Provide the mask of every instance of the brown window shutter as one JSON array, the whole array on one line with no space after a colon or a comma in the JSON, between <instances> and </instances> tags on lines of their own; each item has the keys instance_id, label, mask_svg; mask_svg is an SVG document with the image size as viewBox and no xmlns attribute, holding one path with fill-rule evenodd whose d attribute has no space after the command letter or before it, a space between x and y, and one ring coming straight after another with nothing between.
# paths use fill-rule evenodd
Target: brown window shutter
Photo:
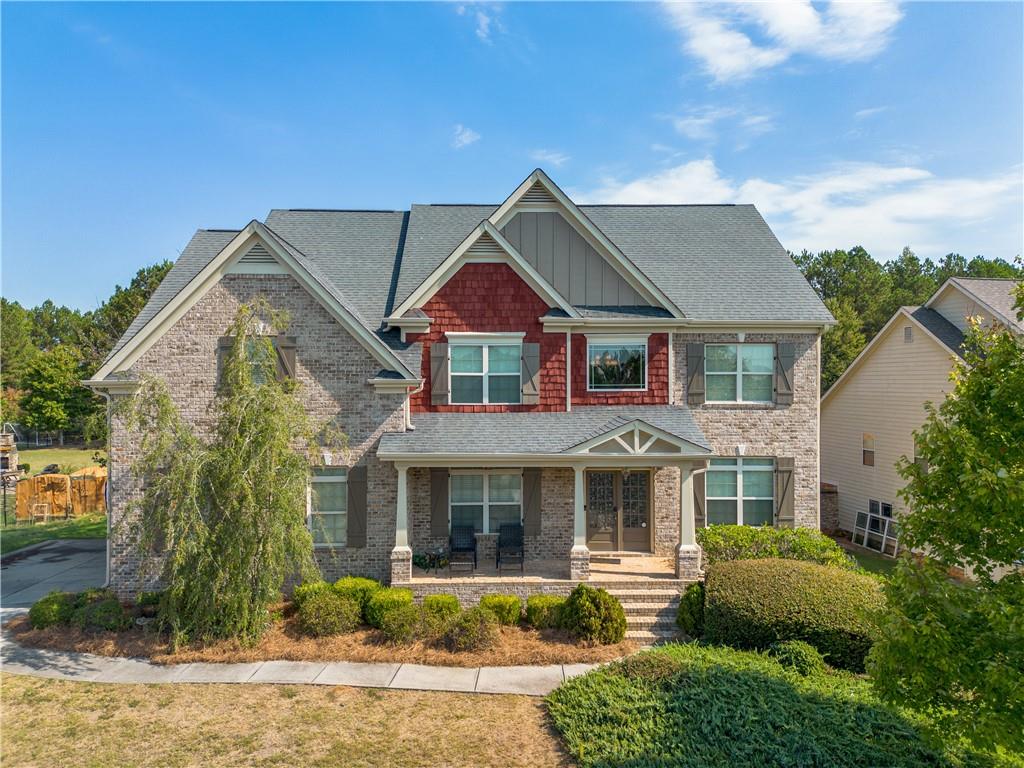
<instances>
[{"instance_id":1,"label":"brown window shutter","mask_svg":"<svg viewBox=\"0 0 1024 768\"><path fill-rule=\"evenodd\" d=\"M795 526L794 500L794 459L790 457L776 457L775 462L775 489L776 511L776 526L791 528Z\"/></svg>"},{"instance_id":2,"label":"brown window shutter","mask_svg":"<svg viewBox=\"0 0 1024 768\"><path fill-rule=\"evenodd\" d=\"M430 528L432 537L441 538L447 538L449 534L449 493L448 470L444 468L431 468L430 473Z\"/></svg>"},{"instance_id":3,"label":"brown window shutter","mask_svg":"<svg viewBox=\"0 0 1024 768\"><path fill-rule=\"evenodd\" d=\"M526 404L539 404L540 343L523 343L521 349L521 403Z\"/></svg>"},{"instance_id":4,"label":"brown window shutter","mask_svg":"<svg viewBox=\"0 0 1024 768\"><path fill-rule=\"evenodd\" d=\"M705 527L706 523L705 498L705 484L706 474L703 472L693 474L694 515L695 517L695 527L700 528Z\"/></svg>"},{"instance_id":5,"label":"brown window shutter","mask_svg":"<svg viewBox=\"0 0 1024 768\"><path fill-rule=\"evenodd\" d=\"M349 468L347 475L347 497L348 501L347 520L347 546L351 548L365 548L367 544L367 468L364 464Z\"/></svg>"},{"instance_id":6,"label":"brown window shutter","mask_svg":"<svg viewBox=\"0 0 1024 768\"><path fill-rule=\"evenodd\" d=\"M220 386L222 378L224 366L224 362L232 347L234 340L234 336L226 336L218 338L217 351L217 386Z\"/></svg>"},{"instance_id":7,"label":"brown window shutter","mask_svg":"<svg viewBox=\"0 0 1024 768\"><path fill-rule=\"evenodd\" d=\"M431 404L436 405L448 404L450 393L448 358L448 343L433 343L430 348L431 390Z\"/></svg>"},{"instance_id":8,"label":"brown window shutter","mask_svg":"<svg viewBox=\"0 0 1024 768\"><path fill-rule=\"evenodd\" d=\"M278 336L273 340L277 358L277 377L279 381L296 378L296 341L295 337Z\"/></svg>"},{"instance_id":9,"label":"brown window shutter","mask_svg":"<svg viewBox=\"0 0 1024 768\"><path fill-rule=\"evenodd\" d=\"M541 468L525 468L523 472L522 482L523 486L522 493L524 536L541 536Z\"/></svg>"},{"instance_id":10,"label":"brown window shutter","mask_svg":"<svg viewBox=\"0 0 1024 768\"><path fill-rule=\"evenodd\" d=\"M791 342L778 342L776 347L774 385L776 404L788 405L793 403L793 372L795 360L795 344Z\"/></svg>"},{"instance_id":11,"label":"brown window shutter","mask_svg":"<svg viewBox=\"0 0 1024 768\"><path fill-rule=\"evenodd\" d=\"M705 402L704 343L686 343L687 387L687 404L692 405L698 405Z\"/></svg>"}]
</instances>

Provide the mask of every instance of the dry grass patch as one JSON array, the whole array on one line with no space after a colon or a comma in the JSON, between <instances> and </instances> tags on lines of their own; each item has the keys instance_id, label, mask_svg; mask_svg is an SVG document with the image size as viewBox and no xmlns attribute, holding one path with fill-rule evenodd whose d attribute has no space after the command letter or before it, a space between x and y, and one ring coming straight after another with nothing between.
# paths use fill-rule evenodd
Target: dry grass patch
<instances>
[{"instance_id":1,"label":"dry grass patch","mask_svg":"<svg viewBox=\"0 0 1024 768\"><path fill-rule=\"evenodd\" d=\"M183 648L172 652L166 638L140 629L118 632L93 632L62 626L33 630L24 616L7 623L6 631L24 646L84 652L106 656L147 657L160 664L199 662L229 663L274 660L320 661L395 662L465 667L604 662L633 653L637 646L628 641L613 645L588 647L580 645L558 630L536 630L524 627L502 627L499 646L485 651L455 653L420 642L406 645L388 645L378 630L365 628L335 637L313 638L300 634L294 615L275 622L257 645L246 648L231 640L200 647Z\"/></svg>"},{"instance_id":2,"label":"dry grass patch","mask_svg":"<svg viewBox=\"0 0 1024 768\"><path fill-rule=\"evenodd\" d=\"M5 766L291 766L501 766L557 766L570 764L548 726L542 702L531 697L370 690L339 687L259 685L109 685L50 680L5 674L0 679L4 721L0 742Z\"/></svg>"}]
</instances>

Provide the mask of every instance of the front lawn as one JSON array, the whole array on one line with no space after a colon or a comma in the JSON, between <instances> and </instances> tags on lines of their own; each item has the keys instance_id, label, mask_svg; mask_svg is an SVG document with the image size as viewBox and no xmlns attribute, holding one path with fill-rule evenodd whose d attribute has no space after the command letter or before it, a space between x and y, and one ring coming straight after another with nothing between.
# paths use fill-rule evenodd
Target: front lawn
<instances>
[{"instance_id":1,"label":"front lawn","mask_svg":"<svg viewBox=\"0 0 1024 768\"><path fill-rule=\"evenodd\" d=\"M14 526L13 522L0 530L0 554L6 554L30 545L53 539L70 539L107 538L107 517L103 514L93 514L76 518L45 523L32 524L22 523ZM14 498L11 494L8 499L8 520L14 520Z\"/></svg>"},{"instance_id":2,"label":"front lawn","mask_svg":"<svg viewBox=\"0 0 1024 768\"><path fill-rule=\"evenodd\" d=\"M1015 765L1009 758L1001 763L975 753L955 755L947 748L929 741L921 721L879 703L865 678L833 670L802 675L761 653L691 644L664 646L568 681L548 697L549 711L571 755L584 767L621 765L722 766L737 768L772 766L868 766Z\"/></svg>"},{"instance_id":3,"label":"front lawn","mask_svg":"<svg viewBox=\"0 0 1024 768\"><path fill-rule=\"evenodd\" d=\"M884 577L890 576L896 565L897 561L895 558L885 556L867 550L859 549L849 549L847 551L856 561L859 566L865 570L876 575Z\"/></svg>"},{"instance_id":4,"label":"front lawn","mask_svg":"<svg viewBox=\"0 0 1024 768\"><path fill-rule=\"evenodd\" d=\"M0 737L4 766L215 766L434 766L560 766L570 764L547 725L541 700L520 696L412 692L320 686L242 685L107 685L41 679L6 674L2 676L3 727Z\"/></svg>"}]
</instances>

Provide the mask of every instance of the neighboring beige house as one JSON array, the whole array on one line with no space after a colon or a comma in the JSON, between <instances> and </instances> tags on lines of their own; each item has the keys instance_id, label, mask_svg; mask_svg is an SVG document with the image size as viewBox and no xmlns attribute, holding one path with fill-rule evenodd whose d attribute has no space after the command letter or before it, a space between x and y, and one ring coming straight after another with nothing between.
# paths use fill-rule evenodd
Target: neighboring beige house
<instances>
[{"instance_id":1,"label":"neighboring beige house","mask_svg":"<svg viewBox=\"0 0 1024 768\"><path fill-rule=\"evenodd\" d=\"M1024 334L1024 326L1014 318L1013 280L995 279L951 278L921 307L901 307L821 399L821 481L838 488L838 520L822 520L823 529L836 528L850 533L856 543L893 555L898 545L897 519L905 507L897 492L905 485L895 469L900 456L915 457L913 433L926 420L925 402L939 403L951 387L950 372L958 359L969 317L980 317L983 324L997 323Z\"/></svg>"}]
</instances>

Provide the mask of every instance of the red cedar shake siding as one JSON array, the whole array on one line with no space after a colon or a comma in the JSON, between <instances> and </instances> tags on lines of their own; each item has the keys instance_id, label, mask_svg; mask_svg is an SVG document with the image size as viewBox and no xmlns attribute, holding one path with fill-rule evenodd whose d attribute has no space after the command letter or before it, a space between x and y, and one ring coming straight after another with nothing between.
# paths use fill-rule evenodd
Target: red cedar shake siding
<instances>
[{"instance_id":1,"label":"red cedar shake siding","mask_svg":"<svg viewBox=\"0 0 1024 768\"><path fill-rule=\"evenodd\" d=\"M587 392L588 365L586 336L582 334L572 334L572 401L574 405L651 405L668 403L668 345L667 334L650 334L648 340L647 391L597 392Z\"/></svg>"}]
</instances>

